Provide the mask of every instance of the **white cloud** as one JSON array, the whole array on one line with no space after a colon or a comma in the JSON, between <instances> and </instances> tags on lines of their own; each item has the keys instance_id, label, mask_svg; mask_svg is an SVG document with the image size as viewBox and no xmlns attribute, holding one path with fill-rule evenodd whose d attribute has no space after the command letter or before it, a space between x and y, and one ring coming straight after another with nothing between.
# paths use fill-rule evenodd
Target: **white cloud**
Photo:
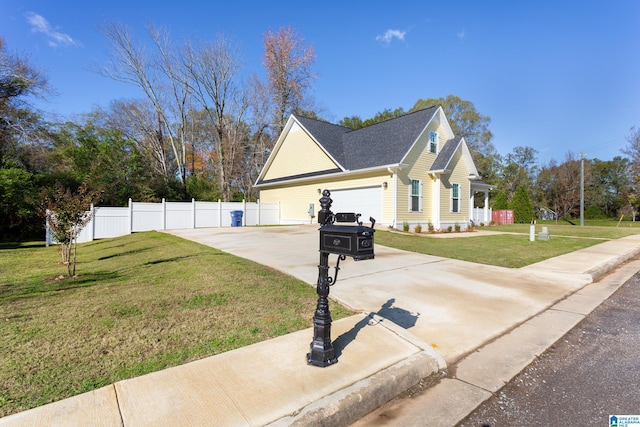
<instances>
[{"instance_id":1,"label":"white cloud","mask_svg":"<svg viewBox=\"0 0 640 427\"><path fill-rule=\"evenodd\" d=\"M26 15L27 22L31 25L32 32L36 32L43 33L48 39L48 44L52 47L57 47L61 45L78 45L79 43L67 34L56 31L44 17L38 14L29 11Z\"/></svg>"},{"instance_id":2,"label":"white cloud","mask_svg":"<svg viewBox=\"0 0 640 427\"><path fill-rule=\"evenodd\" d=\"M388 29L383 35L376 36L376 40L386 45L388 45L394 38L404 42L406 31L396 30L392 29Z\"/></svg>"}]
</instances>

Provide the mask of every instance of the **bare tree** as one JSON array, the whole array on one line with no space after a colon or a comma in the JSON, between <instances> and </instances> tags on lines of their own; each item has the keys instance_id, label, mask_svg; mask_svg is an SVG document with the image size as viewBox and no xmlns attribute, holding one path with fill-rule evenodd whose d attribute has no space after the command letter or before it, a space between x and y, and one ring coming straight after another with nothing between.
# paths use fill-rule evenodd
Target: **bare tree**
<instances>
[{"instance_id":1,"label":"bare tree","mask_svg":"<svg viewBox=\"0 0 640 427\"><path fill-rule=\"evenodd\" d=\"M569 151L566 155L565 161L559 165L553 159L548 165L543 167L538 176L538 185L542 190L546 199L556 211L559 217L568 216L576 216L579 207L580 199L580 160L576 160L573 153ZM590 175L588 166L585 170L585 186L590 182Z\"/></svg>"},{"instance_id":2,"label":"bare tree","mask_svg":"<svg viewBox=\"0 0 640 427\"><path fill-rule=\"evenodd\" d=\"M107 113L109 126L121 131L123 135L135 141L138 148L155 174L164 178L166 183L170 177L175 176L175 168L171 167L172 161L171 148L164 137L161 124L152 106L143 100L137 101L113 101Z\"/></svg>"},{"instance_id":3,"label":"bare tree","mask_svg":"<svg viewBox=\"0 0 640 427\"><path fill-rule=\"evenodd\" d=\"M29 58L10 53L5 49L4 40L0 36L0 162L12 153L11 157L16 158L15 152L22 142L31 143L40 139L45 132L39 115L29 101L33 98L44 98L51 93L47 80L43 73L29 63Z\"/></svg>"},{"instance_id":4,"label":"bare tree","mask_svg":"<svg viewBox=\"0 0 640 427\"><path fill-rule=\"evenodd\" d=\"M112 55L114 62L108 64L99 71L104 76L139 87L153 106L162 135L166 135L173 153L173 158L179 171L178 176L183 187L186 185L186 147L185 126L187 103L187 88L188 84L185 80L185 74L176 68L176 62L172 52L167 33L151 27L148 31L157 50L158 58L154 60L148 57L144 46L134 42L132 33L127 26L113 21L109 21L100 27L101 32L108 38L111 44ZM177 129L172 125L178 123ZM171 90L165 91L165 87Z\"/></svg>"},{"instance_id":5,"label":"bare tree","mask_svg":"<svg viewBox=\"0 0 640 427\"><path fill-rule=\"evenodd\" d=\"M268 75L268 86L274 105L274 116L273 123L275 132L278 136L284 127L287 117L293 112L304 107L308 90L317 76L312 72L311 68L316 59L313 47L304 45L304 39L298 35L293 27L283 27L275 34L271 29L264 34L264 43L265 51L263 59L263 63Z\"/></svg>"},{"instance_id":6,"label":"bare tree","mask_svg":"<svg viewBox=\"0 0 640 427\"><path fill-rule=\"evenodd\" d=\"M253 75L250 79L249 83L251 98L251 144L246 161L245 173L243 177L245 193L249 199L253 199L253 185L264 165L274 145L274 136L271 132L271 128L269 124L272 113L272 105L269 92L268 87L257 75Z\"/></svg>"},{"instance_id":7,"label":"bare tree","mask_svg":"<svg viewBox=\"0 0 640 427\"><path fill-rule=\"evenodd\" d=\"M230 200L232 195L232 181L237 175L237 169L243 153L242 148L248 138L248 130L245 120L248 111L249 101L246 90L238 81L239 62L237 50L234 44L223 36L219 36L212 42L208 42L197 48L192 45L187 46L184 51L183 60L184 67L188 71L192 84L192 90L195 100L203 109L209 118L214 130L214 158L219 187L225 201Z\"/></svg>"}]
</instances>

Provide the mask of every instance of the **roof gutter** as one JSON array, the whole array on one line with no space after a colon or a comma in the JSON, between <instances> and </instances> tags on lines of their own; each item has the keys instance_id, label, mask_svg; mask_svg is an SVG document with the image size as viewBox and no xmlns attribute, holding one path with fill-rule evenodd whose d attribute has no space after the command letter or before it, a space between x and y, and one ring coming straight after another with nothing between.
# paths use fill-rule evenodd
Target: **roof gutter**
<instances>
[{"instance_id":1,"label":"roof gutter","mask_svg":"<svg viewBox=\"0 0 640 427\"><path fill-rule=\"evenodd\" d=\"M310 182L341 177L349 177L379 171L389 171L391 174L393 170L400 170L408 165L405 164L399 163L395 164L377 166L363 169L351 170L345 170L347 171L309 177L297 178L275 182L255 184L253 188L261 188L275 186L280 186L286 184Z\"/></svg>"}]
</instances>

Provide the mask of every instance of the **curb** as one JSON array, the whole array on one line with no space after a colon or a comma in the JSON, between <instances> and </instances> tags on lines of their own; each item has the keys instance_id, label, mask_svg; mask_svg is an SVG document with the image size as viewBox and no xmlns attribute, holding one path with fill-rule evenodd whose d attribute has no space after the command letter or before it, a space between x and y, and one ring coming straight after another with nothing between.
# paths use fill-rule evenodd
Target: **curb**
<instances>
[{"instance_id":1,"label":"curb","mask_svg":"<svg viewBox=\"0 0 640 427\"><path fill-rule=\"evenodd\" d=\"M452 376L444 379L437 384L416 395L409 409L405 408L402 418L388 420L379 425L393 425L394 421L399 425L456 425L463 421L485 401L497 392L550 347L583 320L612 294L634 276L640 267L640 259L632 260L640 254L640 247L587 271L593 276L593 281L539 313L520 325L490 342L479 347L450 367L453 371ZM362 419L358 426L378 425L372 418L376 418L376 412L372 412ZM593 296L600 295L597 302L581 301L580 295L584 293ZM562 305L575 297L582 309L570 308ZM508 349L519 348L518 341L525 344L515 356ZM393 412L398 406L393 405L386 410ZM633 268L615 270L628 264ZM507 354L514 359L509 361L503 358ZM601 289L597 292L590 292L594 287ZM603 277L612 274L609 279ZM604 278L604 282L596 283Z\"/></svg>"},{"instance_id":2,"label":"curb","mask_svg":"<svg viewBox=\"0 0 640 427\"><path fill-rule=\"evenodd\" d=\"M604 263L591 269L587 270L585 273L591 275L593 283L595 282L612 271L616 268L626 263L632 259L640 254L640 247L638 247L626 253L618 256L612 260Z\"/></svg>"},{"instance_id":3,"label":"curb","mask_svg":"<svg viewBox=\"0 0 640 427\"><path fill-rule=\"evenodd\" d=\"M293 426L297 427L344 426L352 424L377 408L409 389L419 384L421 380L439 373L439 363L428 351L422 351L346 388L323 398L307 406L298 413L280 419L266 426L275 427Z\"/></svg>"}]
</instances>

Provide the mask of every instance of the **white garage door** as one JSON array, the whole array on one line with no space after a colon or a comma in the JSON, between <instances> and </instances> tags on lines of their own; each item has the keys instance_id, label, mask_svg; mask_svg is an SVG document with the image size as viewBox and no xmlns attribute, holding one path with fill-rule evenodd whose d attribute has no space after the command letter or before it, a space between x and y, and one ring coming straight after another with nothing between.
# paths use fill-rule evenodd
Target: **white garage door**
<instances>
[{"instance_id":1,"label":"white garage door","mask_svg":"<svg viewBox=\"0 0 640 427\"><path fill-rule=\"evenodd\" d=\"M335 190L331 190L331 197L333 201L331 210L335 213L342 212L350 212L362 214L361 221L365 223L369 223L369 217L373 217L377 222L381 222L382 218L382 188L378 186L374 187L369 187L353 189Z\"/></svg>"}]
</instances>

